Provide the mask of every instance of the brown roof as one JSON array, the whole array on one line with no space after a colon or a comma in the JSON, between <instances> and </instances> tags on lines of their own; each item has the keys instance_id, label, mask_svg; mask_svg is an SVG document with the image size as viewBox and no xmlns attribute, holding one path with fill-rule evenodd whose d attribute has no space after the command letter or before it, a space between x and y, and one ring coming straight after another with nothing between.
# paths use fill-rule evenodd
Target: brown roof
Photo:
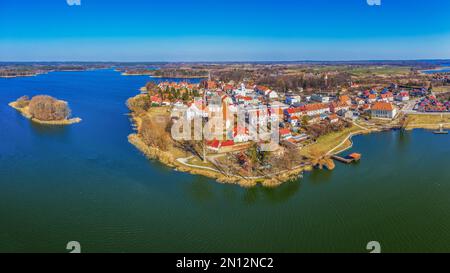
<instances>
[{"instance_id":1,"label":"brown roof","mask_svg":"<svg viewBox=\"0 0 450 273\"><path fill-rule=\"evenodd\" d=\"M377 110L392 111L394 108L392 104L391 103L383 102L377 102L373 104L371 108L373 110Z\"/></svg>"},{"instance_id":2,"label":"brown roof","mask_svg":"<svg viewBox=\"0 0 450 273\"><path fill-rule=\"evenodd\" d=\"M323 109L329 108L326 104L320 103L317 103L313 104L309 104L305 105L305 110L307 111L311 111Z\"/></svg>"}]
</instances>

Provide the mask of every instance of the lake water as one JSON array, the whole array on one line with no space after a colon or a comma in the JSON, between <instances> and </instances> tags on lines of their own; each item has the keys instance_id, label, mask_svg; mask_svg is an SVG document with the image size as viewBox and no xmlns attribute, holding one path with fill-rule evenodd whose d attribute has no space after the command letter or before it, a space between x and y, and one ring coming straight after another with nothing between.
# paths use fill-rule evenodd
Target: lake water
<instances>
[{"instance_id":1,"label":"lake water","mask_svg":"<svg viewBox=\"0 0 450 273\"><path fill-rule=\"evenodd\" d=\"M433 70L424 70L423 72L426 74L433 74L442 73L446 73L450 72L450 67L442 67L444 68Z\"/></svg>"},{"instance_id":2,"label":"lake water","mask_svg":"<svg viewBox=\"0 0 450 273\"><path fill-rule=\"evenodd\" d=\"M450 252L450 136L436 136L425 130L407 132L393 131L355 137L353 150L363 154L362 162L354 165L338 164L334 171L315 171L305 174L304 178L273 189L258 187L246 189L233 185L220 184L206 178L178 172L148 160L127 141L127 135L132 132L125 104L127 98L136 94L149 78L144 76L124 77L110 69L84 72L58 72L27 78L0 79L0 252L66 252L65 247L68 241L79 241L84 252L336 252L365 252L367 241L379 241L384 252L415 251ZM48 94L69 102L75 116L83 118L81 123L65 127L52 127L33 124L6 104L25 94L34 95L42 93Z\"/></svg>"}]
</instances>

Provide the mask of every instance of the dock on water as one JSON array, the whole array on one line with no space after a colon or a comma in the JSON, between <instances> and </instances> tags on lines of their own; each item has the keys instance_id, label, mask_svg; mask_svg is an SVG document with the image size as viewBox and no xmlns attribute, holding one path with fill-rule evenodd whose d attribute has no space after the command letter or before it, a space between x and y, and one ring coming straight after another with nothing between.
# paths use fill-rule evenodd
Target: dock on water
<instances>
[{"instance_id":1,"label":"dock on water","mask_svg":"<svg viewBox=\"0 0 450 273\"><path fill-rule=\"evenodd\" d=\"M448 131L446 131L443 129L443 125L441 123L440 125L440 129L436 131L433 131L434 134L448 134Z\"/></svg>"},{"instance_id":2,"label":"dock on water","mask_svg":"<svg viewBox=\"0 0 450 273\"><path fill-rule=\"evenodd\" d=\"M340 162L348 164L359 161L361 158L361 154L357 153L353 153L345 157L343 157L336 155L332 155L331 158Z\"/></svg>"}]
</instances>

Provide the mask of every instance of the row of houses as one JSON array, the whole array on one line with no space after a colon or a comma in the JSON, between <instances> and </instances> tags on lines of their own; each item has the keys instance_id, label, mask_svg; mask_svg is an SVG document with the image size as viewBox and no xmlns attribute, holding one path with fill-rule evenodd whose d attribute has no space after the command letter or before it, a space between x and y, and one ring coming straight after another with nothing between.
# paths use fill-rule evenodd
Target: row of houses
<instances>
[{"instance_id":1,"label":"row of houses","mask_svg":"<svg viewBox=\"0 0 450 273\"><path fill-rule=\"evenodd\" d=\"M428 96L426 97L421 99L421 100L416 106L416 110L422 112L450 112L450 101L442 102L438 100L435 96Z\"/></svg>"},{"instance_id":2,"label":"row of houses","mask_svg":"<svg viewBox=\"0 0 450 273\"><path fill-rule=\"evenodd\" d=\"M208 81L203 85L207 87L188 86L181 84L174 85L166 84L161 85L176 88L198 88L201 99L188 102L175 101L170 105L183 106L188 120L192 120L196 118L208 119L214 116L222 116L224 120L224 130L225 140L217 138L207 142L208 149L218 152L229 151L236 149L243 149L245 143L255 141L246 128L257 128L275 120L279 122L281 140L295 144L300 143L308 139L308 135L303 132L302 125L323 122L335 123L342 119L355 119L363 113L369 113L372 117L392 119L397 115L398 109L396 105L400 105L409 100L411 95L417 94L402 90L392 91L386 88L380 92L373 90L362 91L352 95L331 96L318 93L307 96L296 94L281 95L277 92L266 86L241 83L224 83L213 81ZM246 114L246 126L243 130L237 128L231 117L235 117L240 109L244 109ZM171 102L158 100L157 96L150 99L160 105L167 105Z\"/></svg>"}]
</instances>

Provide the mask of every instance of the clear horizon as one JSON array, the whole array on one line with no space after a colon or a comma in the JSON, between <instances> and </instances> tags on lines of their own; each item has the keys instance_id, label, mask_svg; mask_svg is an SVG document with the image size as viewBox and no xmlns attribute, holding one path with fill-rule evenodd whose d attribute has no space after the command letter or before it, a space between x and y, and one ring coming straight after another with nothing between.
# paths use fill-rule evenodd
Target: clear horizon
<instances>
[{"instance_id":1,"label":"clear horizon","mask_svg":"<svg viewBox=\"0 0 450 273\"><path fill-rule=\"evenodd\" d=\"M367 59L355 60L239 60L219 61L211 60L187 61L183 60L173 61L146 60L138 61L111 60L110 61L96 60L57 60L53 61L41 60L33 60L11 61L4 61L0 60L0 63L332 63L373 62L419 62L434 61L450 62L450 58L438 58L434 59L392 59L388 60L378 59L371 60Z\"/></svg>"},{"instance_id":2,"label":"clear horizon","mask_svg":"<svg viewBox=\"0 0 450 273\"><path fill-rule=\"evenodd\" d=\"M402 60L450 59L450 22L447 18L450 8L450 2L443 0L422 1L418 0L382 0L380 6L369 6L365 0L331 1L324 0L310 1L297 1L287 0L280 3L272 0L214 1L199 0L194 2L175 0L169 3L137 0L130 4L125 1L81 0L81 5L68 5L66 0L32 2L3 0L0 6L0 24L2 31L0 38L0 62L34 62L57 61L78 62L82 61L105 62L222 62L335 61Z\"/></svg>"}]
</instances>

